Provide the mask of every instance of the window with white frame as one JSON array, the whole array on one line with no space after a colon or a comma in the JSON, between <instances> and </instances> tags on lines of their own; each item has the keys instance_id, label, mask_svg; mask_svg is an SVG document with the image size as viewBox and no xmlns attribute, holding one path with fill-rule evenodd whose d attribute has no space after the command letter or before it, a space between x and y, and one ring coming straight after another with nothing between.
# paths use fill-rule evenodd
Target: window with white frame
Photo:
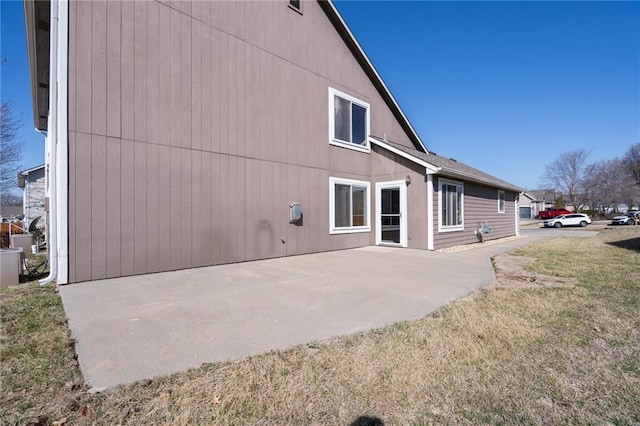
<instances>
[{"instance_id":1,"label":"window with white frame","mask_svg":"<svg viewBox=\"0 0 640 426\"><path fill-rule=\"evenodd\" d=\"M370 231L370 217L369 213L370 205L370 182L330 177L330 233L334 234L338 233L361 232L365 232Z\"/></svg>"},{"instance_id":2,"label":"window with white frame","mask_svg":"<svg viewBox=\"0 0 640 426\"><path fill-rule=\"evenodd\" d=\"M370 109L369 104L332 88L329 88L329 143L335 145L368 152L369 148L367 139L369 134L369 121Z\"/></svg>"},{"instance_id":3,"label":"window with white frame","mask_svg":"<svg viewBox=\"0 0 640 426\"><path fill-rule=\"evenodd\" d=\"M463 207L464 199L464 187L462 182L454 181L446 179L439 179L439 186L438 196L439 208L439 230L444 232L449 231L464 230L464 211Z\"/></svg>"},{"instance_id":4,"label":"window with white frame","mask_svg":"<svg viewBox=\"0 0 640 426\"><path fill-rule=\"evenodd\" d=\"M502 190L498 190L498 213L505 213L505 191Z\"/></svg>"}]
</instances>

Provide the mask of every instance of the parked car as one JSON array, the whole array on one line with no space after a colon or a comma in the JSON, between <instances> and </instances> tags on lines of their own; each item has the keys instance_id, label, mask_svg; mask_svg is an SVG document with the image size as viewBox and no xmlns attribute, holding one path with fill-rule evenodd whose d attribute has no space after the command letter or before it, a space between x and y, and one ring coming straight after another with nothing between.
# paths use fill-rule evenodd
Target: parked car
<instances>
[{"instance_id":1,"label":"parked car","mask_svg":"<svg viewBox=\"0 0 640 426\"><path fill-rule=\"evenodd\" d=\"M613 217L612 221L612 225L633 225L637 223L636 221L640 221L640 211L630 211L624 215L620 215Z\"/></svg>"},{"instance_id":2,"label":"parked car","mask_svg":"<svg viewBox=\"0 0 640 426\"><path fill-rule=\"evenodd\" d=\"M538 217L541 219L550 219L560 215L572 214L573 212L570 211L563 208L549 208L545 210L540 212L539 211Z\"/></svg>"},{"instance_id":3,"label":"parked car","mask_svg":"<svg viewBox=\"0 0 640 426\"><path fill-rule=\"evenodd\" d=\"M545 227L552 227L559 228L565 226L576 226L585 227L589 224L591 224L591 218L585 214L577 213L572 213L554 217L554 218L545 220L543 223Z\"/></svg>"}]
</instances>

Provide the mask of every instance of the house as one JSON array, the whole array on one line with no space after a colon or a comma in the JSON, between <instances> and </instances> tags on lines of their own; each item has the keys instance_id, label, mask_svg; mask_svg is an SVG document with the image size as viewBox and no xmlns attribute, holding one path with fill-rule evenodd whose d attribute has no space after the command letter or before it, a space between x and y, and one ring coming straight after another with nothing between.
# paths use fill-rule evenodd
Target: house
<instances>
[{"instance_id":1,"label":"house","mask_svg":"<svg viewBox=\"0 0 640 426\"><path fill-rule=\"evenodd\" d=\"M23 188L23 204L24 224L27 230L35 219L40 217L42 222L38 221L44 225L45 219L45 165L41 165L20 172L18 176L18 187Z\"/></svg>"},{"instance_id":2,"label":"house","mask_svg":"<svg viewBox=\"0 0 640 426\"><path fill-rule=\"evenodd\" d=\"M520 195L519 200L519 219L531 219L537 217L539 213L540 209L540 203L536 200L534 196L524 190Z\"/></svg>"},{"instance_id":3,"label":"house","mask_svg":"<svg viewBox=\"0 0 640 426\"><path fill-rule=\"evenodd\" d=\"M69 2L53 0L49 3L25 0L36 127L47 131L51 275L60 284L374 245L383 245L431 250L478 241L478 230L491 231L485 238L504 237L518 233L517 196L521 189L463 164L429 152L331 1L130 2L126 1Z\"/></svg>"}]
</instances>

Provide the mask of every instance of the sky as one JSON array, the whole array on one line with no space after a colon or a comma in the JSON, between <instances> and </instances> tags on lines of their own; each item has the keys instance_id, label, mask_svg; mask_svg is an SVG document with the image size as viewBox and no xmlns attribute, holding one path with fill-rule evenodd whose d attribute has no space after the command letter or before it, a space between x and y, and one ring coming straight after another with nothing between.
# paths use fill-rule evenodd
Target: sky
<instances>
[{"instance_id":1,"label":"sky","mask_svg":"<svg viewBox=\"0 0 640 426\"><path fill-rule=\"evenodd\" d=\"M505 2L470 1L335 1L336 6L428 149L440 155L453 158L529 190L540 187L546 165L558 158L561 153L587 147L592 162L622 156L631 145L640 142L640 2L519 1ZM0 68L0 94L3 100L10 99L24 123L21 134L25 142L24 169L44 163L44 137L34 131L22 1L4 0L0 2L1 24L1 57L7 60Z\"/></svg>"},{"instance_id":2,"label":"sky","mask_svg":"<svg viewBox=\"0 0 640 426\"><path fill-rule=\"evenodd\" d=\"M1 0L0 5L0 56L5 62L0 67L0 96L3 101L11 101L15 116L21 118L23 124L19 134L24 142L24 150L22 165L24 170L44 163L44 136L36 132L33 117L29 71L27 55L26 33L24 19L23 2L15 0Z\"/></svg>"},{"instance_id":3,"label":"sky","mask_svg":"<svg viewBox=\"0 0 640 426\"><path fill-rule=\"evenodd\" d=\"M526 189L538 188L544 175L545 166L558 158L561 153L583 148L590 150L590 162L622 156L631 145L640 142L640 2L587 2L567 1L513 2L357 1L337 1L336 6L428 149L440 155L451 157Z\"/></svg>"}]
</instances>

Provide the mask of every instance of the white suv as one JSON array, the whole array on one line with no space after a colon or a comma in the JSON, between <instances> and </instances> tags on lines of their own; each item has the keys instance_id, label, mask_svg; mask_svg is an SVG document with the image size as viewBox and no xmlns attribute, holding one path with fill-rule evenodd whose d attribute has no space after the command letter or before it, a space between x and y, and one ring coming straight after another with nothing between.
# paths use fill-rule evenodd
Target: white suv
<instances>
[{"instance_id":1,"label":"white suv","mask_svg":"<svg viewBox=\"0 0 640 426\"><path fill-rule=\"evenodd\" d=\"M635 225L636 221L640 221L640 211L629 211L626 215L622 215L616 216L612 219L612 225Z\"/></svg>"},{"instance_id":2,"label":"white suv","mask_svg":"<svg viewBox=\"0 0 640 426\"><path fill-rule=\"evenodd\" d=\"M568 214L557 216L554 218L546 220L543 223L545 227L552 227L559 228L565 226L576 226L585 227L589 224L591 224L591 218L585 214L575 213L571 213L573 214Z\"/></svg>"}]
</instances>

